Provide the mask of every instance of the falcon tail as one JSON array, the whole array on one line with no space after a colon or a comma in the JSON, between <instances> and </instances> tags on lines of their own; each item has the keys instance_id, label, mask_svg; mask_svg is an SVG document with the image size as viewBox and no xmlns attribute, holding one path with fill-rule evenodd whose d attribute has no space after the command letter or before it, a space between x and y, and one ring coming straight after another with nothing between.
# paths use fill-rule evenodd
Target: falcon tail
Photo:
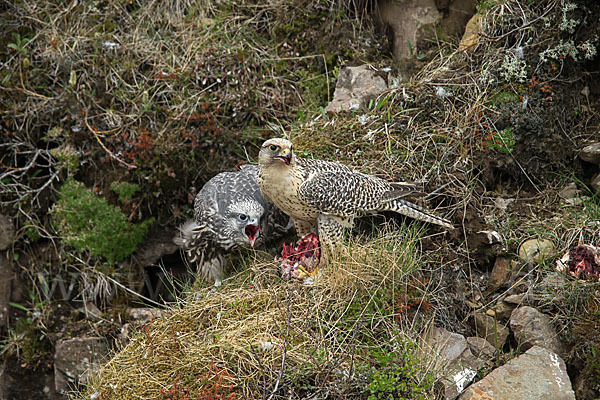
<instances>
[{"instance_id":1,"label":"falcon tail","mask_svg":"<svg viewBox=\"0 0 600 400\"><path fill-rule=\"evenodd\" d=\"M429 211L417 205L401 199L393 199L385 204L382 211L393 211L412 218L418 220L438 225L450 229L455 229L449 220L434 215Z\"/></svg>"},{"instance_id":2,"label":"falcon tail","mask_svg":"<svg viewBox=\"0 0 600 400\"><path fill-rule=\"evenodd\" d=\"M385 201L389 201L407 196L407 195L422 194L423 188L423 183L401 182L395 182L390 184L393 188L382 196Z\"/></svg>"}]
</instances>

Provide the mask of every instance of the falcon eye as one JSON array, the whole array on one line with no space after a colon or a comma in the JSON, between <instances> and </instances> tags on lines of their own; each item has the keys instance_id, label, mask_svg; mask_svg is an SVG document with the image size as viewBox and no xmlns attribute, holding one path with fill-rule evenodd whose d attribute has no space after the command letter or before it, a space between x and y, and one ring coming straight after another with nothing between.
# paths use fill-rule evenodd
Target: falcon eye
<instances>
[{"instance_id":1,"label":"falcon eye","mask_svg":"<svg viewBox=\"0 0 600 400\"><path fill-rule=\"evenodd\" d=\"M274 145L270 145L269 148L269 150L274 152L277 151L278 147L279 146Z\"/></svg>"},{"instance_id":2,"label":"falcon eye","mask_svg":"<svg viewBox=\"0 0 600 400\"><path fill-rule=\"evenodd\" d=\"M245 221L249 218L244 214L241 214L237 217L241 220L239 221Z\"/></svg>"}]
</instances>

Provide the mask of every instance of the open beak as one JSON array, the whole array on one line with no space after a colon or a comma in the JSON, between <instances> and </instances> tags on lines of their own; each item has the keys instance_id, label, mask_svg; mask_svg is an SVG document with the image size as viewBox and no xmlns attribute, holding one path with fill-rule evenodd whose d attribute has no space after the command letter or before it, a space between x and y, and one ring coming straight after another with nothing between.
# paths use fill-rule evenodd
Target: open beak
<instances>
[{"instance_id":1,"label":"open beak","mask_svg":"<svg viewBox=\"0 0 600 400\"><path fill-rule=\"evenodd\" d=\"M253 247L256 240L259 237L260 233L260 227L257 220L253 219L245 226L244 231L245 234L248 239L249 242L251 247Z\"/></svg>"},{"instance_id":2,"label":"open beak","mask_svg":"<svg viewBox=\"0 0 600 400\"><path fill-rule=\"evenodd\" d=\"M282 152L274 158L282 160L286 165L290 165L292 154L291 150L282 150Z\"/></svg>"}]
</instances>

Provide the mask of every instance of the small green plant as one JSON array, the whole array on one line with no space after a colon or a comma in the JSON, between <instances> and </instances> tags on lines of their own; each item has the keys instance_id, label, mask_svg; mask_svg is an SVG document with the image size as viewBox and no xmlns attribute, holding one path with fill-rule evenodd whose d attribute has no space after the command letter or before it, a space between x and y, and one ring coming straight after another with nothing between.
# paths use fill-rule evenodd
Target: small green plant
<instances>
[{"instance_id":1,"label":"small green plant","mask_svg":"<svg viewBox=\"0 0 600 400\"><path fill-rule=\"evenodd\" d=\"M110 185L110 189L114 191L118 196L119 201L124 203L132 199L133 195L140 190L139 185L126 182L112 182Z\"/></svg>"},{"instance_id":2,"label":"small green plant","mask_svg":"<svg viewBox=\"0 0 600 400\"><path fill-rule=\"evenodd\" d=\"M374 357L377 367L370 372L370 382L365 389L369 395L368 400L423 400L427 399L432 391L435 378L428 372L423 373L416 357L416 349L414 343L410 342L405 342L401 349L389 352L379 348L370 350L370 354Z\"/></svg>"},{"instance_id":3,"label":"small green plant","mask_svg":"<svg viewBox=\"0 0 600 400\"><path fill-rule=\"evenodd\" d=\"M60 147L50 150L50 154L54 157L65 167L66 167L70 175L74 175L79 167L79 157L75 149L71 145L67 144Z\"/></svg>"},{"instance_id":4,"label":"small green plant","mask_svg":"<svg viewBox=\"0 0 600 400\"><path fill-rule=\"evenodd\" d=\"M514 145L514 140L512 127L510 126L500 131L490 131L486 139L482 143L485 147L496 151L503 154L509 154L513 151Z\"/></svg>"},{"instance_id":5,"label":"small green plant","mask_svg":"<svg viewBox=\"0 0 600 400\"><path fill-rule=\"evenodd\" d=\"M98 197L81 183L70 177L60 189L59 199L52 210L52 222L66 244L70 245L78 251L89 251L92 255L104 257L110 262L122 260L136 250L137 246L144 238L150 225L153 221L153 217L139 224L131 224L118 207L111 205L104 199Z\"/></svg>"},{"instance_id":6,"label":"small green plant","mask_svg":"<svg viewBox=\"0 0 600 400\"><path fill-rule=\"evenodd\" d=\"M26 57L27 55L27 50L25 46L29 41L30 39L26 37L21 37L19 33L13 33L12 35L14 39L14 43L10 43L6 46L20 53L22 56Z\"/></svg>"}]
</instances>

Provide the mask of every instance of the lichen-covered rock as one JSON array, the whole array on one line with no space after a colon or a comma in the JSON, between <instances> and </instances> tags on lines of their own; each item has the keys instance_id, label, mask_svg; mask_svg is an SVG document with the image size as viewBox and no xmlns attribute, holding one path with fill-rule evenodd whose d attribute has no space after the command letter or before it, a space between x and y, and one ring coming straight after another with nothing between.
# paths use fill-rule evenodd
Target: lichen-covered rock
<instances>
[{"instance_id":1,"label":"lichen-covered rock","mask_svg":"<svg viewBox=\"0 0 600 400\"><path fill-rule=\"evenodd\" d=\"M387 84L377 71L371 70L367 64L355 67L345 67L340 70L334 94L333 100L329 103L325 109L326 112L336 112L362 109L368 106L368 102L376 97L387 89Z\"/></svg>"},{"instance_id":2,"label":"lichen-covered rock","mask_svg":"<svg viewBox=\"0 0 600 400\"><path fill-rule=\"evenodd\" d=\"M580 158L585 161L596 164L600 164L600 142L586 146L582 149L580 153Z\"/></svg>"},{"instance_id":3,"label":"lichen-covered rock","mask_svg":"<svg viewBox=\"0 0 600 400\"><path fill-rule=\"evenodd\" d=\"M54 362L55 378L55 384L57 392L66 392L76 384L86 382L90 372L96 371L100 368L109 352L109 345L107 339L102 337L88 337L86 338L76 338L64 340L57 343L55 350Z\"/></svg>"},{"instance_id":4,"label":"lichen-covered rock","mask_svg":"<svg viewBox=\"0 0 600 400\"><path fill-rule=\"evenodd\" d=\"M518 253L520 258L524 260L533 264L537 264L551 257L555 254L556 250L554 245L551 240L545 239L529 239L524 242L519 248Z\"/></svg>"},{"instance_id":5,"label":"lichen-covered rock","mask_svg":"<svg viewBox=\"0 0 600 400\"><path fill-rule=\"evenodd\" d=\"M485 361L474 356L467 341L463 335L451 332L443 328L433 327L426 337L426 342L431 349L433 349L434 353L439 355L438 364L443 369L440 381L443 387L444 395L444 399L455 399L475 377L478 369L484 365Z\"/></svg>"},{"instance_id":6,"label":"lichen-covered rock","mask_svg":"<svg viewBox=\"0 0 600 400\"><path fill-rule=\"evenodd\" d=\"M479 381L470 386L459 398L459 400L491 399L514 400L537 400L542 399L565 400L575 400L574 394L564 361L556 354L547 349L535 345L525 353L493 371Z\"/></svg>"},{"instance_id":7,"label":"lichen-covered rock","mask_svg":"<svg viewBox=\"0 0 600 400\"><path fill-rule=\"evenodd\" d=\"M526 350L534 346L538 346L546 348L562 356L566 356L566 351L565 347L561 342L556 331L552 326L550 317L534 308L529 306L524 306L516 309L512 312L510 320L510 326L518 343Z\"/></svg>"}]
</instances>

